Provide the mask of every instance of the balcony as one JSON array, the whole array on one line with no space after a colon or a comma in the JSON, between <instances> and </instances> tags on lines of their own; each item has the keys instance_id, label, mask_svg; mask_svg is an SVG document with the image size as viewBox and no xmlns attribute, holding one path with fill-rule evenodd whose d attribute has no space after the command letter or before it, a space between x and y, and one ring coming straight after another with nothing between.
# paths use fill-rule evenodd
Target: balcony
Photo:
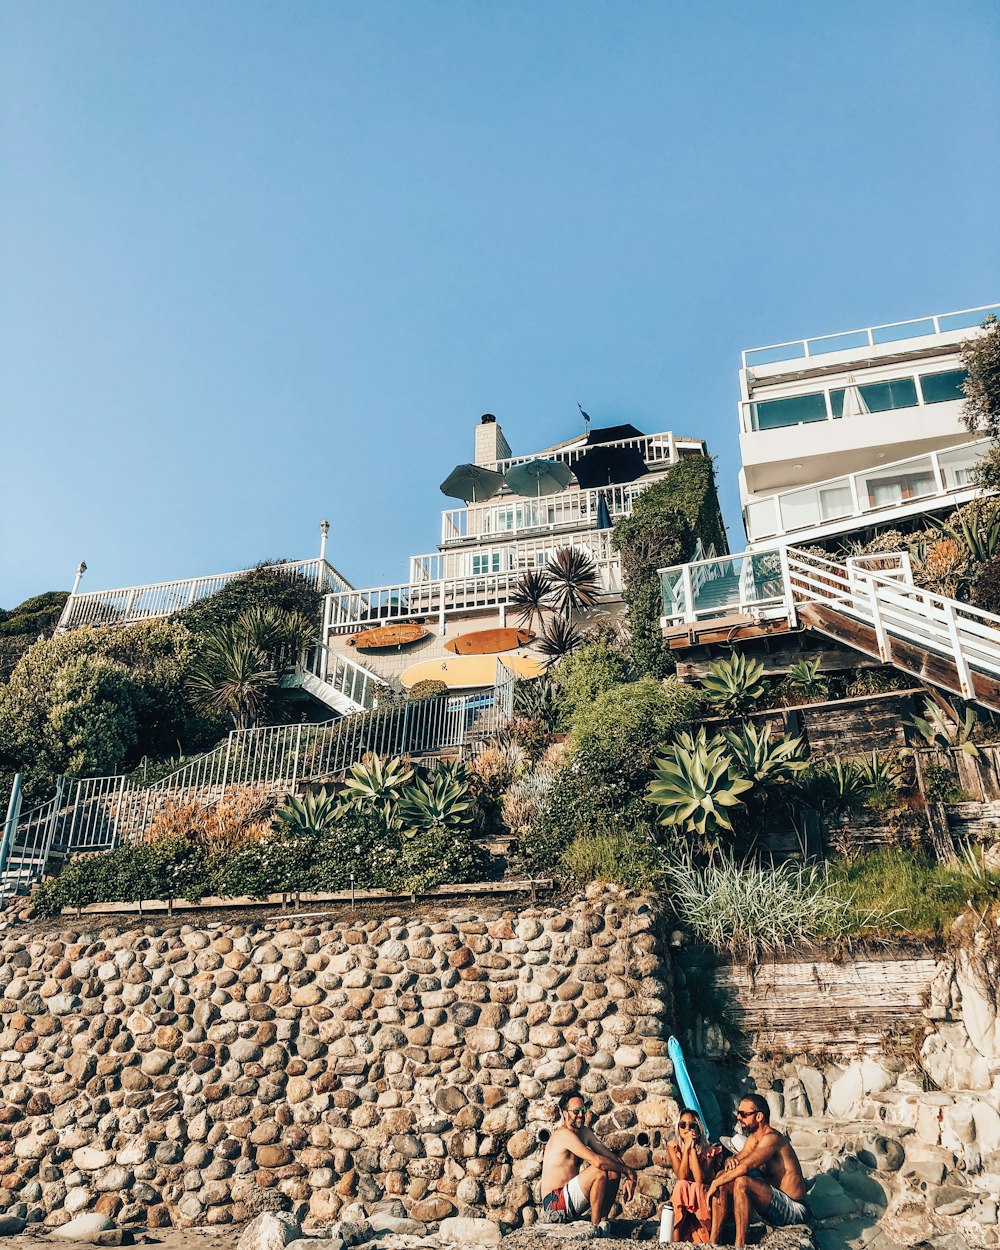
<instances>
[{"instance_id":1,"label":"balcony","mask_svg":"<svg viewBox=\"0 0 1000 1250\"><path fill-rule=\"evenodd\" d=\"M535 459L557 460L572 467L579 459L596 446L608 448L637 449L649 468L662 468L674 463L683 455L704 454L704 444L702 439L678 437L669 431L604 443L586 443L585 435L570 445L526 456L512 457L496 462L490 466L505 474L511 467Z\"/></svg>"},{"instance_id":2,"label":"balcony","mask_svg":"<svg viewBox=\"0 0 1000 1250\"><path fill-rule=\"evenodd\" d=\"M859 351L870 353L884 347L891 349L906 341L936 339L955 341L977 327L989 313L1000 315L1000 303L917 319L750 349L742 352L742 364L744 369L790 361L808 361L816 357L843 354L855 354Z\"/></svg>"},{"instance_id":3,"label":"balcony","mask_svg":"<svg viewBox=\"0 0 1000 1250\"><path fill-rule=\"evenodd\" d=\"M569 533L555 540L548 536L499 546L456 549L410 557L410 582L417 583L459 577L474 577L511 571L518 572L542 568L560 546L570 545L588 551L597 563L614 560L610 530L590 530L583 533Z\"/></svg>"},{"instance_id":4,"label":"balcony","mask_svg":"<svg viewBox=\"0 0 1000 1250\"><path fill-rule=\"evenodd\" d=\"M628 484L588 490L572 489L535 499L506 493L487 502L442 512L442 545L474 542L489 537L502 539L530 533L567 531L596 528L600 498L603 494L612 521L622 516L630 515L635 498L657 479L651 478Z\"/></svg>"},{"instance_id":5,"label":"balcony","mask_svg":"<svg viewBox=\"0 0 1000 1250\"><path fill-rule=\"evenodd\" d=\"M330 633L349 633L365 625L417 620L436 623L441 633L445 634L447 618L494 610L503 618L521 572L512 569L503 572L415 581L329 594L325 597L324 622L324 638ZM620 564L617 558L596 560L602 594L613 599L621 594Z\"/></svg>"},{"instance_id":6,"label":"balcony","mask_svg":"<svg viewBox=\"0 0 1000 1250\"><path fill-rule=\"evenodd\" d=\"M987 438L939 452L933 452L835 478L806 487L780 492L767 498L749 502L743 510L748 539L751 544L793 533L802 542L805 531L821 530L825 533L854 527L843 522L891 520L910 514L922 512L949 502L956 504L977 494L971 478L976 465L991 445Z\"/></svg>"}]
</instances>

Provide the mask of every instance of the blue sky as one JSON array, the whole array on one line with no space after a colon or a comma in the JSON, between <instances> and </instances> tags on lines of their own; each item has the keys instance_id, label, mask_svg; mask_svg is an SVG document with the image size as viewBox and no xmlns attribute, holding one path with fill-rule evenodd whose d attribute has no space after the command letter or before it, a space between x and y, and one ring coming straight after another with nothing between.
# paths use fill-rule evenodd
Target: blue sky
<instances>
[{"instance_id":1,"label":"blue sky","mask_svg":"<svg viewBox=\"0 0 1000 1250\"><path fill-rule=\"evenodd\" d=\"M705 436L716 456L732 543L742 545L736 488L738 352L740 348L1000 300L999 8L994 1L820 4L446 0L169 3L8 1L0 11L0 391L5 430L0 487L0 606L69 583L82 557L90 590L230 570L267 558L315 555L321 516L332 522L329 556L357 586L401 579L408 554L435 549L443 500L436 485L470 453L480 413L496 413L516 453L576 434L579 400L597 422Z\"/></svg>"}]
</instances>

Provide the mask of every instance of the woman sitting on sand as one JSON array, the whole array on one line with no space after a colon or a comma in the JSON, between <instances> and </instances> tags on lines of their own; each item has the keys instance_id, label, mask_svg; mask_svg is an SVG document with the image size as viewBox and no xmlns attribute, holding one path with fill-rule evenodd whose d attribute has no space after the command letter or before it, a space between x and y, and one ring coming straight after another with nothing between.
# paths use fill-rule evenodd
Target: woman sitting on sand
<instances>
[{"instance_id":1,"label":"woman sitting on sand","mask_svg":"<svg viewBox=\"0 0 1000 1250\"><path fill-rule=\"evenodd\" d=\"M721 1154L721 1147L710 1145L703 1125L697 1113L685 1107L680 1113L675 1138L667 1146L671 1166L677 1178L670 1200L674 1210L673 1241L708 1244L711 1228L711 1215L706 1190L716 1174Z\"/></svg>"}]
</instances>

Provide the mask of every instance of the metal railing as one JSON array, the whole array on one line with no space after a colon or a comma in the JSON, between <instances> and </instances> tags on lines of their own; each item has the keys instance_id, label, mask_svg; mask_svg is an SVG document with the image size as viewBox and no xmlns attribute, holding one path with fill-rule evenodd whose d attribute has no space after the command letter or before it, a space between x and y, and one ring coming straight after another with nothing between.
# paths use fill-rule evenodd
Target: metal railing
<instances>
[{"instance_id":1,"label":"metal railing","mask_svg":"<svg viewBox=\"0 0 1000 1250\"><path fill-rule=\"evenodd\" d=\"M327 632L349 632L362 624L386 624L398 621L433 619L442 629L449 616L478 610L495 609L503 615L522 574L514 569L505 572L428 581L404 582L328 595L324 619ZM616 557L595 561L603 595L621 594L621 561Z\"/></svg>"},{"instance_id":2,"label":"metal railing","mask_svg":"<svg viewBox=\"0 0 1000 1250\"><path fill-rule=\"evenodd\" d=\"M975 329L989 313L1000 314L1000 303L958 311L811 338L797 340L744 350L741 355L743 368L788 360L803 359L834 352L875 347L911 339L952 334L957 331Z\"/></svg>"},{"instance_id":3,"label":"metal railing","mask_svg":"<svg viewBox=\"0 0 1000 1250\"><path fill-rule=\"evenodd\" d=\"M387 689L387 682L360 663L323 643L317 641L311 647L302 667L342 697L349 706L339 709L343 711L366 711L375 707L380 691Z\"/></svg>"},{"instance_id":4,"label":"metal railing","mask_svg":"<svg viewBox=\"0 0 1000 1250\"><path fill-rule=\"evenodd\" d=\"M867 470L780 492L762 499L750 501L745 508L745 519L749 542L754 542L784 534L802 531L890 509L895 513L908 504L932 506L939 500L960 492L974 489L972 478L975 467L992 444L989 439L981 439L961 446L879 465Z\"/></svg>"},{"instance_id":5,"label":"metal railing","mask_svg":"<svg viewBox=\"0 0 1000 1250\"><path fill-rule=\"evenodd\" d=\"M586 551L598 562L617 559L611 540L611 530L592 530L543 537L501 545L464 550L460 549L410 556L410 584L458 577L479 577L502 571L522 572L543 567L559 547L570 546Z\"/></svg>"},{"instance_id":6,"label":"metal railing","mask_svg":"<svg viewBox=\"0 0 1000 1250\"><path fill-rule=\"evenodd\" d=\"M584 490L575 488L539 498L514 495L498 496L487 502L442 511L442 544L459 543L489 536L501 539L518 534L565 529L591 529L596 526L602 495L611 520L630 515L635 500L653 481L640 480L633 483Z\"/></svg>"},{"instance_id":7,"label":"metal railing","mask_svg":"<svg viewBox=\"0 0 1000 1250\"><path fill-rule=\"evenodd\" d=\"M510 457L494 462L489 466L504 474L509 468L535 459L556 460L571 466L596 446L638 450L647 464L653 466L662 466L675 463L679 456L679 450L684 449L685 453L703 454L704 442L700 439L675 435L671 432L664 431L600 444L585 442L585 436L567 446L524 456Z\"/></svg>"},{"instance_id":8,"label":"metal railing","mask_svg":"<svg viewBox=\"0 0 1000 1250\"><path fill-rule=\"evenodd\" d=\"M173 803L208 808L236 789L251 786L272 793L293 793L306 783L335 778L368 753L425 755L467 746L470 742L492 736L512 719L516 674L498 659L494 687L478 693L414 700L313 725L278 725L230 732L225 742L150 786L126 775L90 778L59 778L53 799L21 815L12 797L0 855L0 894L21 893L41 879L52 856L104 850L142 840L158 815Z\"/></svg>"},{"instance_id":9,"label":"metal railing","mask_svg":"<svg viewBox=\"0 0 1000 1250\"><path fill-rule=\"evenodd\" d=\"M71 595L64 607L57 629L62 631L89 625L127 625L168 616L218 592L230 582L253 570L239 570L229 573ZM351 584L326 560L312 559L269 566L274 571L299 574L323 593L351 589Z\"/></svg>"}]
</instances>

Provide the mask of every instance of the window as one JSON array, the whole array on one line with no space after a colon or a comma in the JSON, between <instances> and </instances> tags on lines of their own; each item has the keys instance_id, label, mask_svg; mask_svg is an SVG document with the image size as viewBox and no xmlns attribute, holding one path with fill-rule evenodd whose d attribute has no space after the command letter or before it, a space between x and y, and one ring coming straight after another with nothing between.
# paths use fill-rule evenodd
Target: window
<instances>
[{"instance_id":1,"label":"window","mask_svg":"<svg viewBox=\"0 0 1000 1250\"><path fill-rule=\"evenodd\" d=\"M757 403L755 407L756 428L760 430L793 426L798 424L826 420L828 416L824 393L813 393Z\"/></svg>"},{"instance_id":2,"label":"window","mask_svg":"<svg viewBox=\"0 0 1000 1250\"><path fill-rule=\"evenodd\" d=\"M912 378L901 378L877 383L859 384L854 387L868 412L872 413L917 406L916 384ZM843 417L845 388L830 391L831 407L835 418Z\"/></svg>"},{"instance_id":3,"label":"window","mask_svg":"<svg viewBox=\"0 0 1000 1250\"><path fill-rule=\"evenodd\" d=\"M967 378L967 373L963 368L939 373L920 375L920 384L925 404L929 404L966 399L961 386Z\"/></svg>"},{"instance_id":4,"label":"window","mask_svg":"<svg viewBox=\"0 0 1000 1250\"><path fill-rule=\"evenodd\" d=\"M477 576L505 571L507 567L506 553L498 550L471 554L469 558L469 571L471 576Z\"/></svg>"},{"instance_id":5,"label":"window","mask_svg":"<svg viewBox=\"0 0 1000 1250\"><path fill-rule=\"evenodd\" d=\"M537 506L526 502L497 507L492 510L492 528L494 532L510 532L520 529L537 527L539 523Z\"/></svg>"},{"instance_id":6,"label":"window","mask_svg":"<svg viewBox=\"0 0 1000 1250\"><path fill-rule=\"evenodd\" d=\"M926 468L916 465L906 472L892 472L879 476L869 476L866 481L869 508L879 508L925 497L934 494L937 488L933 471L929 464Z\"/></svg>"}]
</instances>

